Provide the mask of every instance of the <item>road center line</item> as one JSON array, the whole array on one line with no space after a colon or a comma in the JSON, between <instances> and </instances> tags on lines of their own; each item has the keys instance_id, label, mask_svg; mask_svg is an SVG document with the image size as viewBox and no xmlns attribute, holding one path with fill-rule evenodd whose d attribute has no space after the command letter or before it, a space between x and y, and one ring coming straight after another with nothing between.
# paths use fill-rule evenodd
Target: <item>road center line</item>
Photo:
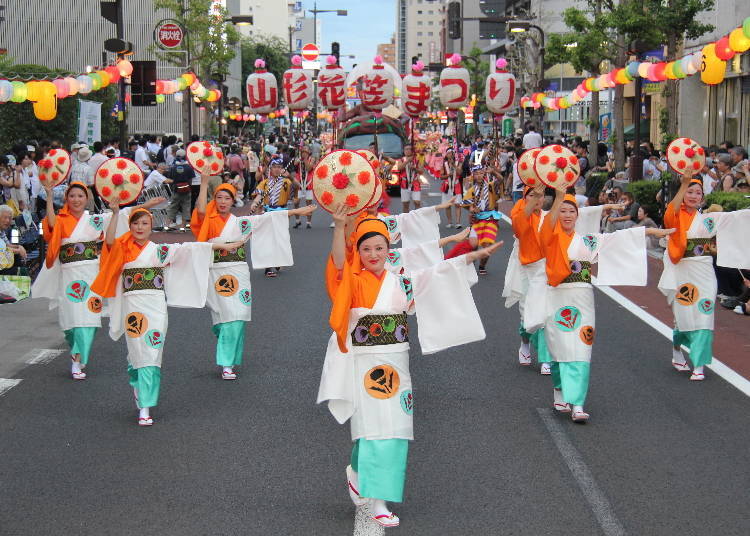
<instances>
[{"instance_id":1,"label":"road center line","mask_svg":"<svg viewBox=\"0 0 750 536\"><path fill-rule=\"evenodd\" d=\"M0 378L0 398L11 389L17 385L23 380L19 379L10 379Z\"/></svg>"},{"instance_id":2,"label":"road center line","mask_svg":"<svg viewBox=\"0 0 750 536\"><path fill-rule=\"evenodd\" d=\"M538 413L554 442L561 456L571 472L598 522L605 536L623 536L627 533L617 518L609 501L599 487L581 455L568 438L564 430L554 415L552 409L542 408L537 408Z\"/></svg>"}]
</instances>

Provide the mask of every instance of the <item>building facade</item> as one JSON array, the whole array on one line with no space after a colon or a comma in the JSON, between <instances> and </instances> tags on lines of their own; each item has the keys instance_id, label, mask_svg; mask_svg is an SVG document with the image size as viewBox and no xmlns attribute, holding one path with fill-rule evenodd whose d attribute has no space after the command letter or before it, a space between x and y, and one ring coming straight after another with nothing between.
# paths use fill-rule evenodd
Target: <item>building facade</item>
<instances>
[{"instance_id":1,"label":"building facade","mask_svg":"<svg viewBox=\"0 0 750 536\"><path fill-rule=\"evenodd\" d=\"M390 43L378 44L376 53L382 57L385 63L395 66L396 64L396 54L395 35L391 37Z\"/></svg>"},{"instance_id":2,"label":"building facade","mask_svg":"<svg viewBox=\"0 0 750 536\"><path fill-rule=\"evenodd\" d=\"M396 0L395 67L402 73L408 72L413 57L420 59L426 64L442 61L444 52L445 7L446 3L444 0Z\"/></svg>"}]
</instances>

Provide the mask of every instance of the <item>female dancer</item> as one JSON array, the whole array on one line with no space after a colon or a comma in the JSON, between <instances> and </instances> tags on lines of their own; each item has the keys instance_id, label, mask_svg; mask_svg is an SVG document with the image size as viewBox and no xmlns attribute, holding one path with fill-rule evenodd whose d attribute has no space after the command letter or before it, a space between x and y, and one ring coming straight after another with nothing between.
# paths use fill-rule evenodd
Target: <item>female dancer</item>
<instances>
[{"instance_id":1,"label":"female dancer","mask_svg":"<svg viewBox=\"0 0 750 536\"><path fill-rule=\"evenodd\" d=\"M704 366L712 362L712 347L717 284L711 256L717 255L717 265L733 268L750 268L750 254L746 244L747 231L750 227L750 209L727 213L717 212L703 215L698 210L703 203L703 187L701 179L683 175L680 188L668 206L664 216L664 226L674 227L677 231L670 236L664 258L664 269L658 288L666 295L675 319L672 364L677 371L690 371L689 367L681 350L683 344L689 349L693 370L689 380L702 381L705 377Z\"/></svg>"},{"instance_id":2,"label":"female dancer","mask_svg":"<svg viewBox=\"0 0 750 536\"><path fill-rule=\"evenodd\" d=\"M580 235L575 230L578 213L578 207L574 197L558 190L553 205L543 222L540 237L546 260L546 271L548 282L544 331L547 345L552 357L551 369L554 389L554 408L562 412L569 412L572 404L572 421L585 423L590 415L583 410L589 383L591 353L595 331L594 293L591 283L591 264L599 263L597 284L646 285L646 235L661 237L671 234L673 229L646 229L641 227L618 231L613 233Z\"/></svg>"},{"instance_id":3,"label":"female dancer","mask_svg":"<svg viewBox=\"0 0 750 536\"><path fill-rule=\"evenodd\" d=\"M138 425L149 426L154 424L149 409L157 405L160 390L162 357L168 324L167 305L199 308L205 305L208 279L206 275L212 259L211 250L235 250L243 246L243 241L222 244L190 243L157 245L150 241L152 226L152 215L147 209L139 208L133 209L128 218L129 231L116 239L116 218L120 207L116 205L112 207L114 216L107 229L100 271L92 286L92 290L102 296L110 299L110 338L117 340L126 333L128 372L139 413Z\"/></svg>"},{"instance_id":4,"label":"female dancer","mask_svg":"<svg viewBox=\"0 0 750 536\"><path fill-rule=\"evenodd\" d=\"M73 380L84 380L88 376L83 370L89 362L92 344L97 328L101 326L102 297L92 290L91 285L99 270L99 257L103 231L112 221L116 223L113 213L91 214L85 209L88 202L89 190L82 182L72 182L66 189L64 206L55 214L51 188L45 186L46 198L46 215L43 221L43 235L47 244L46 261L32 288L32 297L45 297L50 299L50 310L59 306L59 323L71 350L71 372ZM148 202L148 207L163 202L165 198L156 198Z\"/></svg>"},{"instance_id":5,"label":"female dancer","mask_svg":"<svg viewBox=\"0 0 750 536\"><path fill-rule=\"evenodd\" d=\"M213 200L207 204L208 176L202 175L201 186L191 221L195 223L190 227L198 241L220 244L242 243L253 235L252 257L254 268L292 265L288 228L288 217L311 214L318 207L310 206L284 211L274 211L256 216L236 217L230 212L238 192L230 185L224 183L216 189ZM216 355L216 364L222 368L222 378L227 381L236 379L236 367L241 364L244 345L245 325L251 318L251 294L250 273L244 246L236 249L224 248L216 250L208 275L208 287L207 305L211 311L214 333L217 338Z\"/></svg>"},{"instance_id":6,"label":"female dancer","mask_svg":"<svg viewBox=\"0 0 750 536\"><path fill-rule=\"evenodd\" d=\"M346 207L342 206L333 215L335 226L331 252L326 271L327 287L333 302L330 323L335 332L329 342L318 402L328 401L331 412L342 423L351 418L353 446L351 465L347 469L348 489L353 502L358 506L367 505L374 520L383 526L392 527L399 525L399 518L387 508L386 501L402 501L409 439L413 439L412 419L413 399L409 369L407 313L415 307L414 296L423 295L428 300L436 294L421 286L420 274L413 274L413 279L397 276L385 269L390 237L383 220L365 218L360 221L354 233L352 251L347 254ZM462 278L467 294L453 294L451 286L434 279L439 273L431 273L425 280L433 280L442 299L450 300L463 318L474 317L470 325L480 324L466 281L467 264L490 255L502 244L498 243L490 248L468 254L463 258L442 262L430 269L450 273L459 287ZM444 332L452 329L451 320L443 317L449 325L440 325L435 336L442 339L440 348L481 339L467 336L463 326L459 338L443 339ZM430 316L435 304L422 308L416 304L417 315L428 314L419 321L421 342L424 333L440 322L440 317Z\"/></svg>"},{"instance_id":7,"label":"female dancer","mask_svg":"<svg viewBox=\"0 0 750 536\"><path fill-rule=\"evenodd\" d=\"M458 229L462 227L461 222L461 216L462 212L460 206L463 191L462 186L462 182L459 176L460 172L455 160L455 153L453 148L448 148L445 153L444 161L442 161L440 177L443 181L441 185L442 199L442 203L453 201L445 210L446 217L448 221L447 228L454 227ZM454 212L456 216L456 222L454 226L453 219Z\"/></svg>"}]
</instances>

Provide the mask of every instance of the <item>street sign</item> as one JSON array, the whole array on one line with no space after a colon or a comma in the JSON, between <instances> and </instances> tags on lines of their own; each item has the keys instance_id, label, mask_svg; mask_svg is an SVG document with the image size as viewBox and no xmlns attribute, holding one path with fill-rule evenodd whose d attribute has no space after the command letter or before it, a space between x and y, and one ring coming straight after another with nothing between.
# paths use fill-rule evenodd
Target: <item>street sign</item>
<instances>
[{"instance_id":1,"label":"street sign","mask_svg":"<svg viewBox=\"0 0 750 536\"><path fill-rule=\"evenodd\" d=\"M180 24L176 21L171 19L165 19L157 23L154 32L154 41L160 48L169 50L179 48L184 38L184 31Z\"/></svg>"},{"instance_id":2,"label":"street sign","mask_svg":"<svg viewBox=\"0 0 750 536\"><path fill-rule=\"evenodd\" d=\"M302 59L309 61L314 61L318 59L320 52L316 44L309 43L302 46Z\"/></svg>"},{"instance_id":3,"label":"street sign","mask_svg":"<svg viewBox=\"0 0 750 536\"><path fill-rule=\"evenodd\" d=\"M321 68L321 62L317 60L313 61L311 61L303 60L301 65L303 70L320 70Z\"/></svg>"}]
</instances>

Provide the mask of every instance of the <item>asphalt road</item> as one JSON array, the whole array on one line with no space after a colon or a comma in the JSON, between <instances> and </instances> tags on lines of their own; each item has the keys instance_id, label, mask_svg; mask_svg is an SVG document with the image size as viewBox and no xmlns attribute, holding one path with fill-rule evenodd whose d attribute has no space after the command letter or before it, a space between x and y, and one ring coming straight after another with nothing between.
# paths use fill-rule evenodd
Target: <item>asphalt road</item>
<instances>
[{"instance_id":1,"label":"asphalt road","mask_svg":"<svg viewBox=\"0 0 750 536\"><path fill-rule=\"evenodd\" d=\"M125 342L112 342L103 329L98 333L87 382L72 382L65 354L45 364L12 371L19 384L0 397L0 535L351 535L354 510L345 488L344 471L350 451L349 426L340 426L315 401L326 341L329 306L321 277L330 239L329 218L317 212L313 230L292 230L295 265L273 280L253 271L253 320L248 329L244 367L237 382L222 382L213 363L214 342L208 310L171 309L164 359L162 393L153 428L139 428L125 369ZM489 262L490 273L473 289L488 336L485 341L424 357L413 342L411 366L416 399L415 440L411 447L405 502L394 507L403 522L391 535L747 535L750 531L746 500L750 474L748 398L710 372L704 383L693 383L670 367L669 341L597 291L598 324L587 410L593 415L588 425L574 425L565 416L553 414L550 379L517 364L517 309L506 310L499 299L509 246ZM28 348L61 348L60 340L28 339ZM0 362L18 358L17 339L12 350L0 348ZM10 320L14 306L2 306L0 319ZM27 320L48 326L48 313ZM500 236L508 241L509 227L503 224Z\"/></svg>"}]
</instances>

